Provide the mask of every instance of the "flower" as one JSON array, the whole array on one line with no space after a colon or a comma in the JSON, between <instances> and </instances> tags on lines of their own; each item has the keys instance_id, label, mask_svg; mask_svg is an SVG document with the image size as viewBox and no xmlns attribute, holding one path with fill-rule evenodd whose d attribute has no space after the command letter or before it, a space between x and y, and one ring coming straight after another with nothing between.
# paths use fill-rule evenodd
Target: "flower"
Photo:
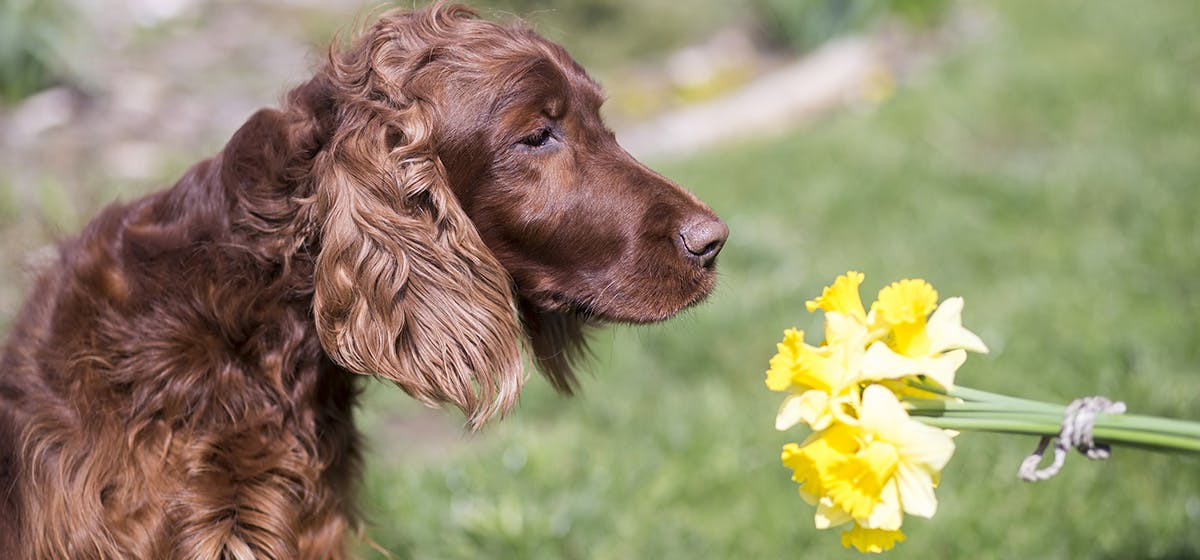
<instances>
[{"instance_id":1,"label":"flower","mask_svg":"<svg viewBox=\"0 0 1200 560\"><path fill-rule=\"evenodd\" d=\"M908 356L920 356L929 354L930 341L925 328L926 318L937 306L937 292L929 284L922 280L905 279L891 284L880 290L877 301L872 304L872 311L880 322L888 328L888 346L901 354Z\"/></svg>"},{"instance_id":2,"label":"flower","mask_svg":"<svg viewBox=\"0 0 1200 560\"><path fill-rule=\"evenodd\" d=\"M955 372L966 359L965 350L986 354L989 350L979 337L962 326L961 317L964 301L958 297L946 299L939 307L936 303L937 292L922 280L903 280L881 289L877 302L872 305L872 314L878 316L889 332L888 336L867 348L862 364L863 376L874 379L897 378L912 374L924 374L945 387L953 386Z\"/></svg>"},{"instance_id":3,"label":"flower","mask_svg":"<svg viewBox=\"0 0 1200 560\"><path fill-rule=\"evenodd\" d=\"M825 312L824 341L816 347L805 343L803 330L787 329L767 370L765 383L771 391L788 392L776 415L776 428L783 431L803 422L813 431L802 443L786 443L780 459L791 471L801 497L816 508L814 524L819 529L850 525L842 534L843 545L867 552L883 552L905 538L900 529L905 514L931 518L938 506L934 492L940 472L954 452L953 432L932 427L910 418L899 397L939 398L936 393L914 389L908 384L916 375L951 388L955 372L965 359L967 351L987 352L982 340L961 326L962 298L950 298L938 306L938 293L925 280L904 279L884 287L869 308L863 305L859 290L865 275L854 270L840 276L817 297L805 303L808 310Z\"/></svg>"},{"instance_id":4,"label":"flower","mask_svg":"<svg viewBox=\"0 0 1200 560\"><path fill-rule=\"evenodd\" d=\"M895 454L894 470L890 482L895 482L900 508L906 513L928 518L936 513L937 503L934 491L938 474L948 462L954 451L952 432L926 425L910 417L894 394L882 385L872 385L863 390L858 427L862 432L864 440L889 447Z\"/></svg>"},{"instance_id":5,"label":"flower","mask_svg":"<svg viewBox=\"0 0 1200 560\"><path fill-rule=\"evenodd\" d=\"M938 304L938 292L924 280L907 279L885 286L868 308L864 306L858 291L865 276L853 270L839 277L816 298L806 303L808 310L825 312L825 340L816 346L805 344L803 331L787 329L765 376L768 389L789 393L780 407L775 426L782 430L804 422L812 431L802 443L786 443L780 456L804 500L815 507L814 524L819 530L842 526L842 546L873 554L889 550L906 537L901 530L905 514L929 518L936 514L939 505L935 493L940 474L954 452L954 429L980 429L1047 437L1046 418L1064 414L1070 421L1079 401L1067 407L954 386L954 376L969 352L989 351L980 338L962 326L963 299L951 297ZM1121 443L1172 451L1200 452L1200 423L1141 416L1114 416L1124 406L1093 414L1097 429L1106 428L1104 444ZM1026 465L1040 459L1046 440L1022 466L1022 477L1029 481L1046 477L1041 471L1025 475Z\"/></svg>"},{"instance_id":6,"label":"flower","mask_svg":"<svg viewBox=\"0 0 1200 560\"><path fill-rule=\"evenodd\" d=\"M793 480L798 483L801 497L818 508L814 520L818 528L838 526L852 521L862 528L886 531L899 531L903 513L929 518L936 512L935 479L953 453L954 447L949 431L927 426L909 417L895 395L884 386L873 384L863 389L857 424L836 423L827 429L813 434L801 444L786 444L780 457L783 464L793 470Z\"/></svg>"},{"instance_id":7,"label":"flower","mask_svg":"<svg viewBox=\"0 0 1200 560\"><path fill-rule=\"evenodd\" d=\"M859 444L853 431L846 424L837 424L829 429L813 434L801 444L789 443L784 446L781 458L784 465L793 469L793 480L799 484L799 493L805 501L816 506L826 492L822 481L827 479L827 473L831 466L857 450Z\"/></svg>"},{"instance_id":8,"label":"flower","mask_svg":"<svg viewBox=\"0 0 1200 560\"><path fill-rule=\"evenodd\" d=\"M778 352L771 360L766 381L768 388L775 391L788 391L792 393L783 402L777 415L776 426L778 430L785 430L802 421L817 430L823 429L831 423L840 408L852 402L855 396L851 391L858 380L858 362L863 358L862 344L814 347L803 342L803 332L789 328L785 333L783 341L777 345Z\"/></svg>"},{"instance_id":9,"label":"flower","mask_svg":"<svg viewBox=\"0 0 1200 560\"><path fill-rule=\"evenodd\" d=\"M848 271L847 273L836 278L832 285L825 288L820 296L805 303L809 313L819 309L829 312L838 312L865 321L866 313L859 292L859 288L865 277L863 273L855 271Z\"/></svg>"},{"instance_id":10,"label":"flower","mask_svg":"<svg viewBox=\"0 0 1200 560\"><path fill-rule=\"evenodd\" d=\"M781 404L776 417L776 428L783 431L801 422L818 431L826 428L848 407L857 403L856 384L922 374L947 387L953 385L954 373L965 360L964 349L986 352L986 348L977 336L961 326L962 298L951 298L938 308L936 290L923 280L902 280L883 288L867 313L858 291L865 276L860 272L850 271L839 277L816 298L805 303L808 311L825 310L825 341L819 348L805 344L803 331L788 329L770 362L766 383L770 390L791 393Z\"/></svg>"},{"instance_id":11,"label":"flower","mask_svg":"<svg viewBox=\"0 0 1200 560\"><path fill-rule=\"evenodd\" d=\"M808 310L822 309L826 311L826 343L819 347L811 346L803 342L804 332L793 329L785 331L784 340L777 345L777 354L771 359L766 381L770 390L792 392L781 405L776 418L776 429L785 430L802 422L819 431L830 425L841 409L852 403L856 396L851 391L861 376L859 363L863 357L869 335L866 323L866 312L859 294L859 287L865 276L860 272L850 271L836 279L832 285L824 289L821 296L806 303Z\"/></svg>"}]
</instances>

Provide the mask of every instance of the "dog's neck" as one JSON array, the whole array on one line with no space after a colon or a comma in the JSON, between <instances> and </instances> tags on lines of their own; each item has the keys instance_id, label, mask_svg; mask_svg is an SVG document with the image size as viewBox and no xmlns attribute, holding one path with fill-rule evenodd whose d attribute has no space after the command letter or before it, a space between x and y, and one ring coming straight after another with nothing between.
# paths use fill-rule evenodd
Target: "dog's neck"
<instances>
[{"instance_id":1,"label":"dog's neck","mask_svg":"<svg viewBox=\"0 0 1200 560\"><path fill-rule=\"evenodd\" d=\"M127 354L157 347L172 350L162 360L179 363L172 369L191 375L208 369L211 356L237 356L224 372L207 372L203 374L231 376L230 383L246 386L246 391L267 391L257 402L272 402L297 414L336 404L347 412L357 393L357 377L334 365L322 351L312 319L313 278L319 231L306 201L311 187L303 168L319 147L313 133L297 134L297 122L307 118L301 111L260 110L247 121L218 155L194 166L171 188L126 205L114 205L95 220L74 243L82 246L72 252L94 256L76 266L73 274L79 282L104 281L103 290L81 287L84 292L106 295L112 300L103 307L124 314L135 313L198 317L186 323L167 325L133 334L135 346L125 349L132 340L115 340L110 346L114 356L97 357L96 364L137 358ZM161 396L154 399L166 408L157 413L168 418L171 410L210 420L221 415L194 413L197 406L229 407L228 403L204 402L205 395L170 395L170 372L164 370L162 382ZM91 310L63 309L63 313L87 318ZM105 319L101 315L89 329L103 334ZM156 310L156 306L185 304L189 309ZM230 420L235 420L236 410L230 409Z\"/></svg>"}]
</instances>

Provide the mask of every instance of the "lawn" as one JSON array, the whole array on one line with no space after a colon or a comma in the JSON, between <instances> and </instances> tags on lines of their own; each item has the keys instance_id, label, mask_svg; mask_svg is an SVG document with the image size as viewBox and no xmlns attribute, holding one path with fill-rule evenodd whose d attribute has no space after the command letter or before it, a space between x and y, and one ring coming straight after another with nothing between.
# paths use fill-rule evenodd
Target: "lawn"
<instances>
[{"instance_id":1,"label":"lawn","mask_svg":"<svg viewBox=\"0 0 1200 560\"><path fill-rule=\"evenodd\" d=\"M514 414L477 435L462 435L453 415L418 410L398 391L377 384L362 416L374 435L366 490L372 538L402 558L833 558L858 556L841 548L836 532L818 532L778 459L780 446L804 436L771 429L778 396L763 387L763 371L784 328L818 329L818 318L804 312L803 302L847 268L866 272L865 296L899 277L926 277L945 295L966 297L965 321L991 345L992 354L972 357L959 372L960 382L980 388L1062 401L1092 393L1123 399L1134 412L1200 420L1200 5L1192 0L1146 3L1030 0L982 4L989 31L946 57L879 107L847 110L797 132L655 166L705 199L729 222L733 235L721 258L722 281L709 302L662 326L608 329L595 335L595 358L582 395L565 400L534 378ZM1200 556L1200 460L1120 449L1104 464L1073 456L1057 479L1031 485L1016 480L1016 467L1036 442L1030 438L964 433L939 489L940 511L933 520L909 519L894 558L1191 558Z\"/></svg>"}]
</instances>

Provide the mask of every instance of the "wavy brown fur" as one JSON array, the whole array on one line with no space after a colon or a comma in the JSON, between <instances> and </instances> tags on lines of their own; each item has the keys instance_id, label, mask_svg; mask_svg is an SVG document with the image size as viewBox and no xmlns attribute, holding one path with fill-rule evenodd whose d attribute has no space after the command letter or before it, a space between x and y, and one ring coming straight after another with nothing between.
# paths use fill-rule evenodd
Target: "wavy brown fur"
<instances>
[{"instance_id":1,"label":"wavy brown fur","mask_svg":"<svg viewBox=\"0 0 1200 560\"><path fill-rule=\"evenodd\" d=\"M105 209L77 238L62 244L60 261L42 276L12 331L0 363L0 551L28 558L336 559L347 555L345 534L361 525L353 503L360 466L360 438L352 418L361 373L389 379L422 402L459 406L472 428L512 408L524 379L519 352L524 344L556 387L570 392L586 326L601 321L649 322L662 319L703 298L714 285L714 259L727 230L701 202L627 156L599 120L600 91L562 49L524 28L481 21L461 7L439 5L419 12L387 12L346 50L335 50L316 76L290 93L282 109L256 112L217 156L195 165L172 189Z\"/></svg>"}]
</instances>

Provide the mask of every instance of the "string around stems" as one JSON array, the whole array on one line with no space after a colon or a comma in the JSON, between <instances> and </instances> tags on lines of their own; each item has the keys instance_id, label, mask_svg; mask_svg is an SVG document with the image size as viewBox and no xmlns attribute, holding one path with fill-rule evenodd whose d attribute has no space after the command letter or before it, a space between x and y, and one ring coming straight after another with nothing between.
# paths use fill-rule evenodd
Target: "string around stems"
<instances>
[{"instance_id":1,"label":"string around stems","mask_svg":"<svg viewBox=\"0 0 1200 560\"><path fill-rule=\"evenodd\" d=\"M1094 441L1093 434L1096 413L1121 414L1125 413L1125 403L1118 401L1114 402L1102 396L1091 396L1075 399L1066 407L1061 430L1057 436L1042 436L1036 450L1023 461L1018 470L1018 477L1027 482L1035 482L1049 479L1056 475L1062 468L1069 451L1072 447L1092 460L1103 460L1108 458L1111 452L1108 444ZM1039 470L1038 466L1043 458L1047 445L1055 440L1053 462L1048 466Z\"/></svg>"}]
</instances>

